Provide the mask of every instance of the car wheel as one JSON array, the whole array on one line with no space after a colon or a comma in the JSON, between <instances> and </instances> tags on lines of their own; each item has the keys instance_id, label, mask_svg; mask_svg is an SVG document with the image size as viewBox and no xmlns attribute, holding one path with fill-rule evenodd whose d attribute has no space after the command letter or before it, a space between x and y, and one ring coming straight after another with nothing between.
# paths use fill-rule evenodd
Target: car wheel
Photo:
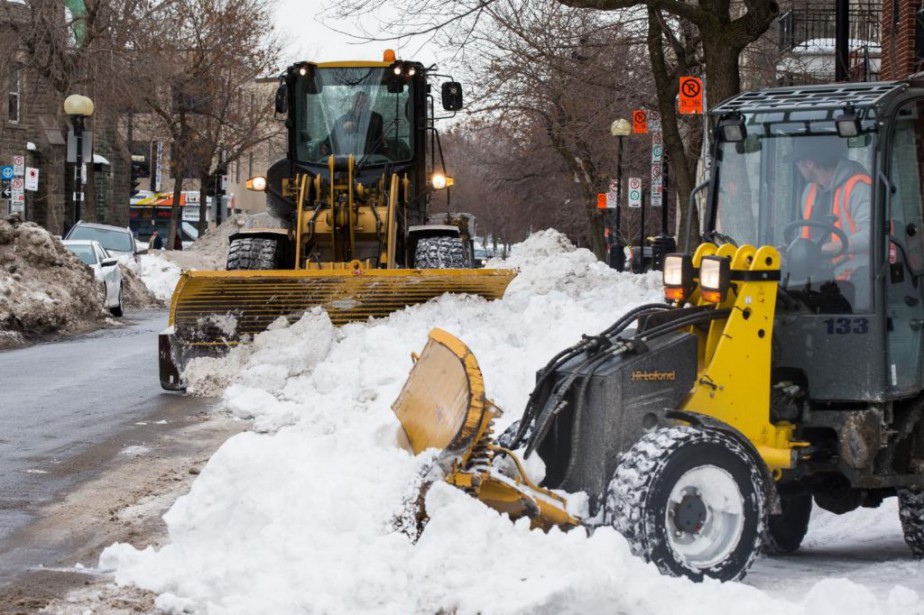
<instances>
[{"instance_id":1,"label":"car wheel","mask_svg":"<svg viewBox=\"0 0 924 615\"><path fill-rule=\"evenodd\" d=\"M606 507L608 520L629 542L634 553L655 564L662 573L700 581L705 577L725 581L742 579L759 551L767 513L762 473L756 461L734 437L717 430L688 427L662 428L646 434L622 457L608 489Z\"/></svg>"},{"instance_id":2,"label":"car wheel","mask_svg":"<svg viewBox=\"0 0 924 615\"><path fill-rule=\"evenodd\" d=\"M121 283L119 287L118 298L118 303L116 307L110 308L111 314L116 317L122 317L124 312L123 289Z\"/></svg>"}]
</instances>

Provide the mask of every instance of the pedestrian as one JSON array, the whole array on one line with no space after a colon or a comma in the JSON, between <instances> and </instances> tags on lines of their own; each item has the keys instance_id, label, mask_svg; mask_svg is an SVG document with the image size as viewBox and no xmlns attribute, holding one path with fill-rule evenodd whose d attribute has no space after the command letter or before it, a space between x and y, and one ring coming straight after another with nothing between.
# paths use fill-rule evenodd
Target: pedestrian
<instances>
[{"instance_id":1,"label":"pedestrian","mask_svg":"<svg viewBox=\"0 0 924 615\"><path fill-rule=\"evenodd\" d=\"M148 243L148 250L159 250L163 249L163 241L159 234L158 230L155 228L153 231Z\"/></svg>"}]
</instances>

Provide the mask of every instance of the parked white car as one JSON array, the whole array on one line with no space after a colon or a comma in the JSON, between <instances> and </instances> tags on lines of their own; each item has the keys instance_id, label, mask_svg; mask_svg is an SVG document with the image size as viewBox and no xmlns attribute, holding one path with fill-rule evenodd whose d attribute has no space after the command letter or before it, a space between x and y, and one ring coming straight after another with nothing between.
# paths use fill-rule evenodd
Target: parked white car
<instances>
[{"instance_id":1,"label":"parked white car","mask_svg":"<svg viewBox=\"0 0 924 615\"><path fill-rule=\"evenodd\" d=\"M113 316L121 317L124 311L122 274L117 259L108 253L98 241L90 240L63 240L63 245L77 256L94 271L96 279L102 284L102 288L105 295L105 305Z\"/></svg>"},{"instance_id":2,"label":"parked white car","mask_svg":"<svg viewBox=\"0 0 924 615\"><path fill-rule=\"evenodd\" d=\"M137 243L130 228L78 221L69 231L65 237L66 240L91 240L98 241L109 254L116 258L127 257L136 261L139 254L147 253L147 245L142 246Z\"/></svg>"}]
</instances>

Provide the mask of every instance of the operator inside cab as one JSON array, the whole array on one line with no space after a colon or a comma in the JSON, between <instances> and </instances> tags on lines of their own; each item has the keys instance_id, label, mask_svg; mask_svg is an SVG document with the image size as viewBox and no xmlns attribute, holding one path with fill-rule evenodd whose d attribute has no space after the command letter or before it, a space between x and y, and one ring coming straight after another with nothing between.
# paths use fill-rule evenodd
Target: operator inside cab
<instances>
[{"instance_id":1,"label":"operator inside cab","mask_svg":"<svg viewBox=\"0 0 924 615\"><path fill-rule=\"evenodd\" d=\"M851 138L842 138L837 134L834 123L821 113L817 119L793 118L781 113L755 113L732 117L738 130L738 139L727 138L719 131L713 179L712 229L704 235L707 240L724 243L778 246L781 254L781 289L792 302L818 314L864 313L872 310L871 219L872 196L871 165L874 159L874 135L863 132Z\"/></svg>"},{"instance_id":2,"label":"operator inside cab","mask_svg":"<svg viewBox=\"0 0 924 615\"><path fill-rule=\"evenodd\" d=\"M786 254L797 277L802 277L821 267L830 267L835 281L848 283L851 290L850 302L866 304L869 293L868 273L870 242L870 215L872 179L864 166L848 157L846 140L834 135L803 136L794 140L793 149L787 158L794 164L798 175L806 182L801 193L799 209L803 222L794 224L798 229L798 235L787 247ZM822 262L805 262L806 258ZM863 275L854 276L861 268Z\"/></svg>"}]
</instances>

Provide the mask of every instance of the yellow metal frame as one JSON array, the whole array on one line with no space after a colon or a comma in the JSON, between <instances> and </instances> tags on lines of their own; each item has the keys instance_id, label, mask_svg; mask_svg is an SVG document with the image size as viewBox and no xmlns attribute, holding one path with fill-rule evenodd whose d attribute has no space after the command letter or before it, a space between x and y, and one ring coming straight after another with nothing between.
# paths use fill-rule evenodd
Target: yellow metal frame
<instances>
[{"instance_id":1,"label":"yellow metal frame","mask_svg":"<svg viewBox=\"0 0 924 615\"><path fill-rule=\"evenodd\" d=\"M699 268L705 256L714 255L730 259L733 283L723 302L714 307L731 310L728 319L713 320L706 335L692 328L701 338L698 377L693 389L682 403L679 409L712 417L734 428L751 441L769 468L775 472L793 467L799 448L809 445L805 442L793 441L794 425L784 422L770 423L771 355L775 309L778 281L774 279L755 279L760 272L779 272L781 257L775 248L768 246L760 247L702 244L694 256L694 268ZM705 304L697 293L697 299L701 306Z\"/></svg>"}]
</instances>

